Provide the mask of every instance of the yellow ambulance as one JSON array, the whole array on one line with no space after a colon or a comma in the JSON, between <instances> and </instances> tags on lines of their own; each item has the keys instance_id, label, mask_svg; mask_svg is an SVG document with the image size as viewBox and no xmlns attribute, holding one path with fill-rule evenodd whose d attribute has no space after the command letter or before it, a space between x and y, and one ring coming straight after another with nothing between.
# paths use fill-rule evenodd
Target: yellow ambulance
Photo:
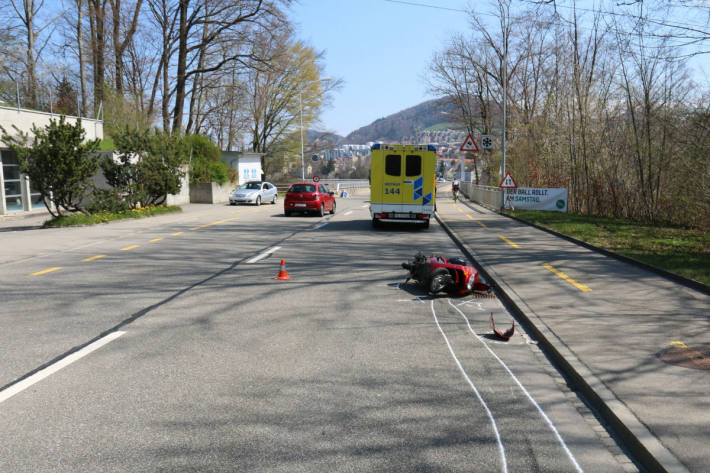
<instances>
[{"instance_id":1,"label":"yellow ambulance","mask_svg":"<svg viewBox=\"0 0 710 473\"><path fill-rule=\"evenodd\" d=\"M371 193L370 210L373 226L378 227L384 222L398 222L419 224L428 227L435 210L436 162L436 148L431 145L409 145L375 144L371 149L370 189Z\"/></svg>"}]
</instances>

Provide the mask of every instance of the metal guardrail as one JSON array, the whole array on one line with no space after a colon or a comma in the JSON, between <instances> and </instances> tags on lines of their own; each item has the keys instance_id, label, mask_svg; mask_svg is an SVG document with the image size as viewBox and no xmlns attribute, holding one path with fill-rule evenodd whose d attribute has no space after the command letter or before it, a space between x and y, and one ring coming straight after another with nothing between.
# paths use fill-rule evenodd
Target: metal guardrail
<instances>
[{"instance_id":1,"label":"metal guardrail","mask_svg":"<svg viewBox=\"0 0 710 473\"><path fill-rule=\"evenodd\" d=\"M328 180L322 180L321 182L326 184L332 189L336 191L344 189L350 189L369 188L370 184L368 180L347 180L343 179L337 180Z\"/></svg>"},{"instance_id":2,"label":"metal guardrail","mask_svg":"<svg viewBox=\"0 0 710 473\"><path fill-rule=\"evenodd\" d=\"M366 179L324 179L318 182L328 185L333 190L337 192L338 191L346 189L352 189L369 188L371 183ZM285 192L291 184L279 183L275 184L280 192Z\"/></svg>"},{"instance_id":3,"label":"metal guardrail","mask_svg":"<svg viewBox=\"0 0 710 473\"><path fill-rule=\"evenodd\" d=\"M498 211L503 208L504 200L504 194L502 189L498 187L476 185L469 182L461 182L461 190L466 197L470 200L493 210Z\"/></svg>"}]
</instances>

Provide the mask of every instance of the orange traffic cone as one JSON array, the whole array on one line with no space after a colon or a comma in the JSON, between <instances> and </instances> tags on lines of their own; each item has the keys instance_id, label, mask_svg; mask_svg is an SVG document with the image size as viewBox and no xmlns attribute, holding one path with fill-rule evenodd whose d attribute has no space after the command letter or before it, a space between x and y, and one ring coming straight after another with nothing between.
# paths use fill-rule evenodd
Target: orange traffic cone
<instances>
[{"instance_id":1,"label":"orange traffic cone","mask_svg":"<svg viewBox=\"0 0 710 473\"><path fill-rule=\"evenodd\" d=\"M282 259L280 265L280 270L277 277L273 279L280 280L290 280L290 276L287 273L285 266L285 261L286 260Z\"/></svg>"}]
</instances>

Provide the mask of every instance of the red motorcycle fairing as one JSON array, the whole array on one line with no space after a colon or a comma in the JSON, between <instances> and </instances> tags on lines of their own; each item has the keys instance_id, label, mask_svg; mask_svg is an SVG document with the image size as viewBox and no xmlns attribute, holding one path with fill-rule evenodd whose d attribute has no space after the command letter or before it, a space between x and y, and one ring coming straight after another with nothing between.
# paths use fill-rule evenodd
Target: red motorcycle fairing
<instances>
[{"instance_id":1,"label":"red motorcycle fairing","mask_svg":"<svg viewBox=\"0 0 710 473\"><path fill-rule=\"evenodd\" d=\"M410 271L410 275L406 280L414 279L425 286L430 293L435 294L442 291L456 295L463 295L476 291L485 291L489 290L488 286L481 283L478 271L471 266L467 265L462 258L456 257L448 259L442 256L433 255L426 257L421 252L416 255L411 263L402 263L402 267Z\"/></svg>"}]
</instances>

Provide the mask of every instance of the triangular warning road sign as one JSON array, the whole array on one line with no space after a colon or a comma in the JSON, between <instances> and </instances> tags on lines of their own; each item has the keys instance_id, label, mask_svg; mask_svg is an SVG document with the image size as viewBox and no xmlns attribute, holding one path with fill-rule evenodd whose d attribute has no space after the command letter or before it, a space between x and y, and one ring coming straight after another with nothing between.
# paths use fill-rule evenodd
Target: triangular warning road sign
<instances>
[{"instance_id":1,"label":"triangular warning road sign","mask_svg":"<svg viewBox=\"0 0 710 473\"><path fill-rule=\"evenodd\" d=\"M500 188L516 188L518 187L516 183L510 173L511 172L506 172L506 173L503 179L499 185Z\"/></svg>"},{"instance_id":2,"label":"triangular warning road sign","mask_svg":"<svg viewBox=\"0 0 710 473\"><path fill-rule=\"evenodd\" d=\"M460 151L464 152L468 151L469 152L478 152L479 150L477 143L476 143L471 134L468 134L467 138L466 139L463 143L460 148Z\"/></svg>"}]
</instances>

